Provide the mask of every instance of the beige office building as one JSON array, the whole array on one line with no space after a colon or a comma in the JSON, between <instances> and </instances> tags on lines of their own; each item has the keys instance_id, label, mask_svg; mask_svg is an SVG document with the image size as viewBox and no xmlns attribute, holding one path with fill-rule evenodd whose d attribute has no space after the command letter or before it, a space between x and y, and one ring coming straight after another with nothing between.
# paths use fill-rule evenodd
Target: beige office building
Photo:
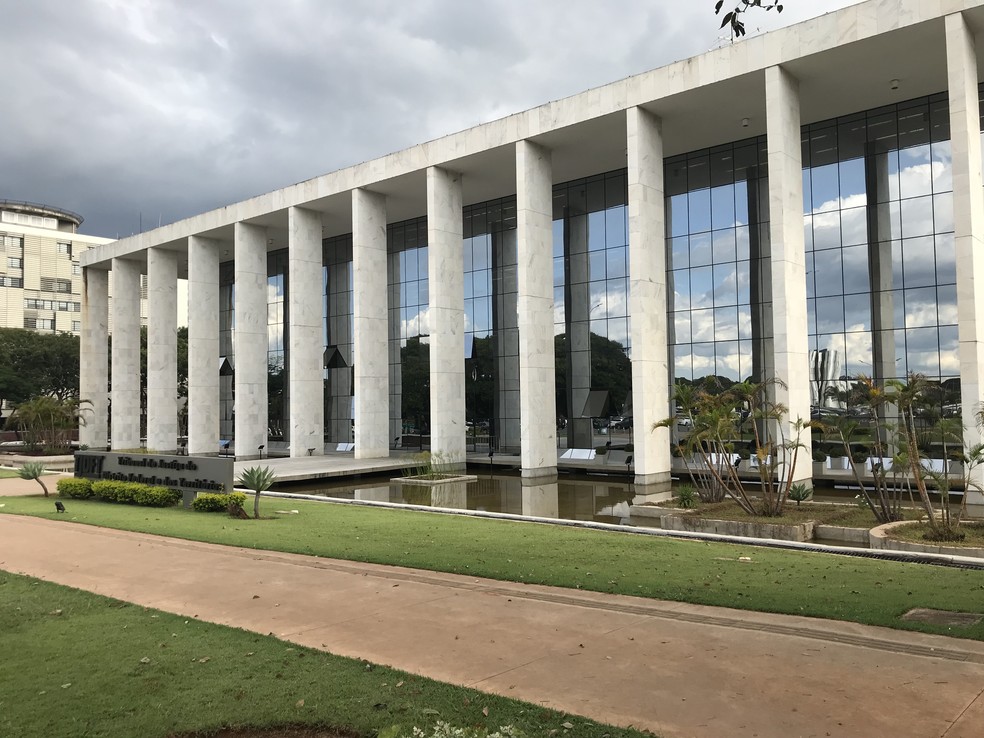
<instances>
[{"instance_id":1,"label":"beige office building","mask_svg":"<svg viewBox=\"0 0 984 738\"><path fill-rule=\"evenodd\" d=\"M78 230L83 221L83 217L70 211L39 204L0 199L0 327L22 328L44 332L68 332L79 336L81 329L81 268L78 260L82 253L99 245L110 243L112 239L83 235Z\"/></svg>"}]
</instances>

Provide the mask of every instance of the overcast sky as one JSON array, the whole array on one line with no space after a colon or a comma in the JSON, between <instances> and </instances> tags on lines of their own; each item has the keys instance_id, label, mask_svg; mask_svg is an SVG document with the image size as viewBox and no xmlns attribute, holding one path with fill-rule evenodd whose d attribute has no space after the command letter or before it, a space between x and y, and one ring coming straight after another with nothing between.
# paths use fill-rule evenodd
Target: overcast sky
<instances>
[{"instance_id":1,"label":"overcast sky","mask_svg":"<svg viewBox=\"0 0 984 738\"><path fill-rule=\"evenodd\" d=\"M196 214L681 59L727 42L713 13L714 0L415 0L0 0L3 103L0 115L0 198L40 202L80 212L86 219L81 231L94 235L120 237ZM852 4L857 0L789 0L782 12L752 12L746 19L750 35Z\"/></svg>"}]
</instances>

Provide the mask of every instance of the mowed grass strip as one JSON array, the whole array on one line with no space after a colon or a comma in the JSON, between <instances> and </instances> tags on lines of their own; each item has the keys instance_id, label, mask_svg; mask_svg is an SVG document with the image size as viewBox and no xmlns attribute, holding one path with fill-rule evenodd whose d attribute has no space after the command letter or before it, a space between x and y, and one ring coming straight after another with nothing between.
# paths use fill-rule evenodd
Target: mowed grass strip
<instances>
[{"instance_id":1,"label":"mowed grass strip","mask_svg":"<svg viewBox=\"0 0 984 738\"><path fill-rule=\"evenodd\" d=\"M197 513L179 508L154 509L66 499L67 514L55 515L53 502L42 497L7 498L3 513L17 513L222 544L473 575L497 579L728 607L835 619L984 640L984 625L950 627L901 621L899 617L914 606L974 613L984 611L984 572L834 555L685 540L539 524L286 499L262 499L260 520L235 520L219 513ZM300 514L276 515L276 510L294 510Z\"/></svg>"},{"instance_id":2,"label":"mowed grass strip","mask_svg":"<svg viewBox=\"0 0 984 738\"><path fill-rule=\"evenodd\" d=\"M641 738L646 733L613 727L528 704L430 680L387 668L333 655L224 626L213 625L0 571L0 642L3 646L3 667L0 671L0 736L155 738L193 731L211 731L227 725L264 727L291 724L350 728L368 737L392 725L402 725L408 735L412 726L431 726L439 719L458 725L494 728L511 723L533 737L565 733L592 738ZM566 732L564 722L575 726Z\"/></svg>"}]
</instances>

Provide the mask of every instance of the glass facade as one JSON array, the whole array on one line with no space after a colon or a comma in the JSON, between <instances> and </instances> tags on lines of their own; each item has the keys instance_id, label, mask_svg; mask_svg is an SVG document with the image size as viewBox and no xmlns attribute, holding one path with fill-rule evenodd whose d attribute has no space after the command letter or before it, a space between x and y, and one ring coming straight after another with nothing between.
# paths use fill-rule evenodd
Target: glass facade
<instances>
[{"instance_id":1,"label":"glass facade","mask_svg":"<svg viewBox=\"0 0 984 738\"><path fill-rule=\"evenodd\" d=\"M480 442L491 445L493 449L517 453L520 449L519 348L517 294L516 200L512 197L464 207L463 240L465 327L466 416L476 450Z\"/></svg>"},{"instance_id":2,"label":"glass facade","mask_svg":"<svg viewBox=\"0 0 984 738\"><path fill-rule=\"evenodd\" d=\"M939 384L942 409L958 414L960 401L955 248L947 96L940 94L802 127L804 227L812 405L840 408L853 379L863 374L881 382L917 371ZM764 136L668 158L665 162L666 230L670 381L722 384L771 376L772 343L767 158ZM562 448L591 448L631 433L632 406L628 294L629 274L626 170L620 170L554 186L553 227L557 441ZM473 436L501 451L520 451L516 206L514 196L463 208L466 416ZM425 446L430 431L429 298L426 217L388 225L390 431L394 446ZM323 292L326 442L352 441L353 390L352 237L347 235L323 241ZM268 254L269 440L288 442L287 250ZM220 264L220 351L233 365L234 293L232 262ZM233 437L233 378L228 372L221 377L221 438Z\"/></svg>"},{"instance_id":3,"label":"glass facade","mask_svg":"<svg viewBox=\"0 0 984 738\"><path fill-rule=\"evenodd\" d=\"M955 252L947 95L937 95L803 127L804 201L810 346L812 354L811 399L815 406L840 406L853 379L863 374L880 383L888 379L903 379L910 373L920 373L941 387L940 402L952 414L959 414L960 397Z\"/></svg>"},{"instance_id":4,"label":"glass facade","mask_svg":"<svg viewBox=\"0 0 984 738\"><path fill-rule=\"evenodd\" d=\"M554 273L556 398L559 446L563 448L593 448L610 440L609 429L629 435L627 416L631 417L631 378L628 305L628 274L627 177L625 169L555 186L553 193L553 251ZM617 416L621 419L612 425L611 416Z\"/></svg>"},{"instance_id":5,"label":"glass facade","mask_svg":"<svg viewBox=\"0 0 984 738\"><path fill-rule=\"evenodd\" d=\"M353 442L353 396L354 392L353 317L352 235L323 239L323 337L325 365L324 373L325 387L324 399L325 443Z\"/></svg>"},{"instance_id":6,"label":"glass facade","mask_svg":"<svg viewBox=\"0 0 984 738\"><path fill-rule=\"evenodd\" d=\"M267 363L268 371L268 441L273 442L289 442L289 367L287 350L289 318L288 311L288 253L285 248L267 254L267 321L268 343Z\"/></svg>"},{"instance_id":7,"label":"glass facade","mask_svg":"<svg viewBox=\"0 0 984 738\"><path fill-rule=\"evenodd\" d=\"M220 353L219 388L219 436L221 440L233 440L235 435L234 400L234 374L235 360L234 356L235 300L235 271L234 262L226 261L219 264L219 349Z\"/></svg>"},{"instance_id":8,"label":"glass facade","mask_svg":"<svg viewBox=\"0 0 984 738\"><path fill-rule=\"evenodd\" d=\"M430 429L429 335L428 318L429 298L427 232L426 217L389 225L387 231L388 247L390 402L390 435L396 445L422 445Z\"/></svg>"},{"instance_id":9,"label":"glass facade","mask_svg":"<svg viewBox=\"0 0 984 738\"><path fill-rule=\"evenodd\" d=\"M725 385L763 375L765 358L771 355L771 323L767 289L769 264L767 157L764 137L669 158L665 163L666 223L667 250L671 384L714 381Z\"/></svg>"}]
</instances>

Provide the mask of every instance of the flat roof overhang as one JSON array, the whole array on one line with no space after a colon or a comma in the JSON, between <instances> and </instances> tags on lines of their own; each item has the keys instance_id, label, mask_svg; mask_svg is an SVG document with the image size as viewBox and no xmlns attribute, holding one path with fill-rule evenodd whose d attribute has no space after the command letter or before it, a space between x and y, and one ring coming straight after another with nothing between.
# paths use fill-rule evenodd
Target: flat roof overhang
<instances>
[{"instance_id":1,"label":"flat roof overhang","mask_svg":"<svg viewBox=\"0 0 984 738\"><path fill-rule=\"evenodd\" d=\"M463 201L467 205L515 194L515 142L527 138L552 150L553 182L562 182L626 167L625 109L637 104L661 117L665 157L766 134L765 68L779 62L798 80L803 125L945 91L948 87L944 17L911 22L911 15L921 9L918 0L895 3L864 3L507 117L93 249L82 255L83 266L106 266L114 255L143 261L148 247L164 247L185 254L188 235L196 235L232 243L235 222L244 221L268 227L270 250L287 246L287 211L292 204L323 212L325 237L351 232L351 190L362 186L386 196L389 223L426 215L426 168L439 165L462 174ZM975 34L984 28L984 8L978 0L963 13ZM978 54L978 74L984 79L984 54ZM864 31L867 27L891 29L880 33ZM178 270L185 277L185 258Z\"/></svg>"}]
</instances>

